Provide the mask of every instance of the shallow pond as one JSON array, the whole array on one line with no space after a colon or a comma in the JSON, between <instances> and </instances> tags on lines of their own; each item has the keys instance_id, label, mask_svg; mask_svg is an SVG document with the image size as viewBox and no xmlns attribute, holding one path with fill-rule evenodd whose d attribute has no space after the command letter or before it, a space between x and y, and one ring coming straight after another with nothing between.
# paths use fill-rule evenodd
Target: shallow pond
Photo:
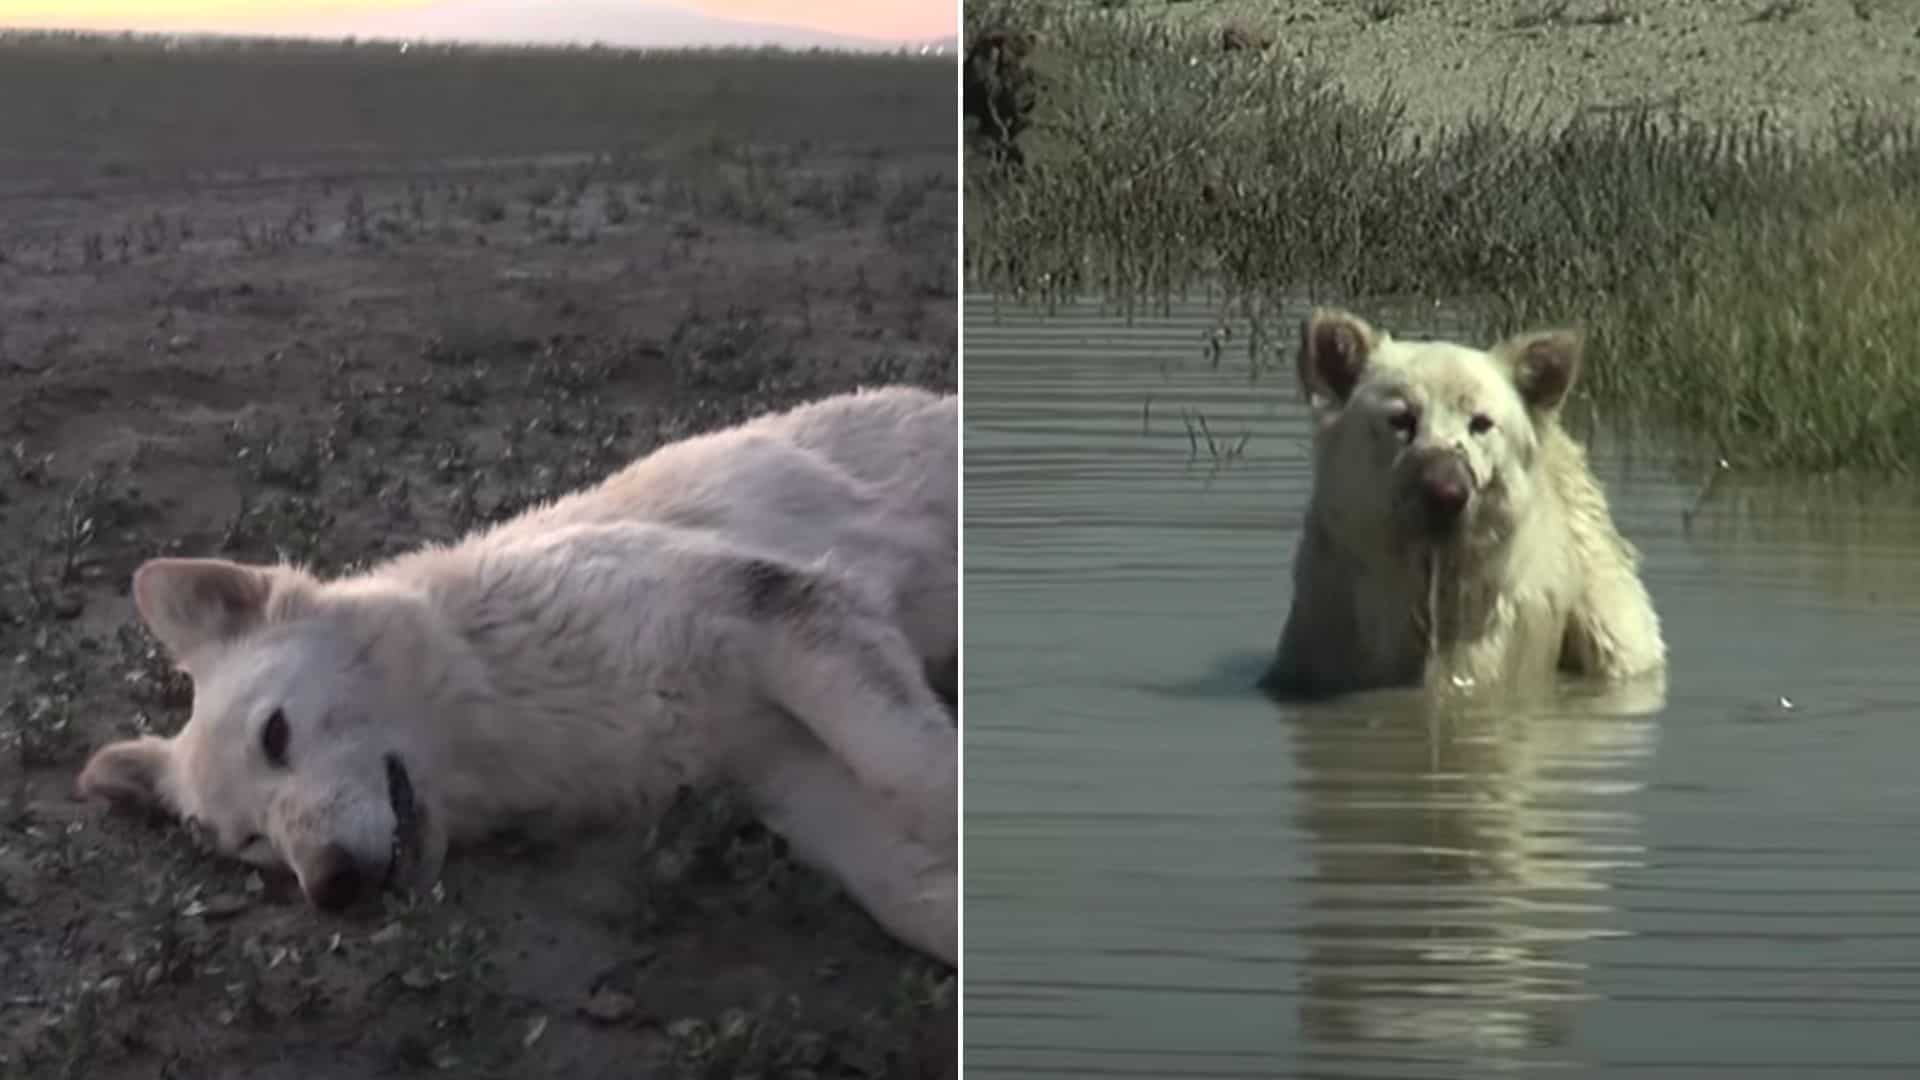
<instances>
[{"instance_id":1,"label":"shallow pond","mask_svg":"<svg viewBox=\"0 0 1920 1080\"><path fill-rule=\"evenodd\" d=\"M1200 304L1129 324L1085 307L1042 317L970 296L965 314L966 1071L968 1075L1195 1077L1474 1077L1501 1074L1712 1076L1920 1075L1920 504L1882 492L1721 484L1708 500L1672 466L1595 448L1622 530L1640 546L1673 657L1664 707L1637 715L1571 697L1523 714L1441 715L1395 693L1310 708L1281 707L1251 690L1286 614L1291 556L1308 491L1306 412L1284 371L1249 380L1244 348L1229 343L1216 367L1204 343L1215 319Z\"/></svg>"}]
</instances>

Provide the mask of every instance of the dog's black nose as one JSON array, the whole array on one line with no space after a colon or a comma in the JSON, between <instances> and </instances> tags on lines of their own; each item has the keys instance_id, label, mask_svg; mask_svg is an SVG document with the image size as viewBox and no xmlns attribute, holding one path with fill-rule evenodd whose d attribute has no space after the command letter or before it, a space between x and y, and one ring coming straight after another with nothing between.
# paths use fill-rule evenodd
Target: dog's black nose
<instances>
[{"instance_id":1,"label":"dog's black nose","mask_svg":"<svg viewBox=\"0 0 1920 1080\"><path fill-rule=\"evenodd\" d=\"M308 899L315 907L327 912L338 912L350 906L360 897L365 879L358 865L347 850L335 844L330 844L321 850L313 871L303 883Z\"/></svg>"},{"instance_id":2,"label":"dog's black nose","mask_svg":"<svg viewBox=\"0 0 1920 1080\"><path fill-rule=\"evenodd\" d=\"M1473 485L1471 472L1464 459L1456 454L1449 453L1432 458L1423 466L1421 476L1421 492L1430 523L1437 527L1450 527L1458 520L1470 501Z\"/></svg>"}]
</instances>

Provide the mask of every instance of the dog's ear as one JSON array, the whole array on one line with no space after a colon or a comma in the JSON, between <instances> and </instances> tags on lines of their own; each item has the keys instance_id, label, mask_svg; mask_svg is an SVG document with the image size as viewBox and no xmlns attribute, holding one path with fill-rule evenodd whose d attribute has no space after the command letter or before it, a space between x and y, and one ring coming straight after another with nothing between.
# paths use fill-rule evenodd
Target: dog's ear
<instances>
[{"instance_id":1,"label":"dog's ear","mask_svg":"<svg viewBox=\"0 0 1920 1080\"><path fill-rule=\"evenodd\" d=\"M249 566L224 560L163 558L148 561L135 572L132 586L136 606L145 623L182 666L190 667L193 659L210 649L230 642L291 609L291 601L309 579L295 569Z\"/></svg>"},{"instance_id":2,"label":"dog's ear","mask_svg":"<svg viewBox=\"0 0 1920 1080\"><path fill-rule=\"evenodd\" d=\"M1303 322L1297 365L1302 388L1310 401L1330 400L1337 404L1344 404L1365 371L1371 355L1383 339L1382 335L1359 317L1339 309L1316 308Z\"/></svg>"},{"instance_id":3,"label":"dog's ear","mask_svg":"<svg viewBox=\"0 0 1920 1080\"><path fill-rule=\"evenodd\" d=\"M1583 342L1580 334L1570 330L1553 330L1518 335L1496 347L1495 352L1507 364L1517 391L1529 410L1538 414L1551 413L1560 407L1577 379L1582 362Z\"/></svg>"},{"instance_id":4,"label":"dog's ear","mask_svg":"<svg viewBox=\"0 0 1920 1080\"><path fill-rule=\"evenodd\" d=\"M171 771L171 747L167 739L150 736L110 744L95 752L77 778L73 792L80 798L103 798L117 805L178 813L172 794Z\"/></svg>"}]
</instances>

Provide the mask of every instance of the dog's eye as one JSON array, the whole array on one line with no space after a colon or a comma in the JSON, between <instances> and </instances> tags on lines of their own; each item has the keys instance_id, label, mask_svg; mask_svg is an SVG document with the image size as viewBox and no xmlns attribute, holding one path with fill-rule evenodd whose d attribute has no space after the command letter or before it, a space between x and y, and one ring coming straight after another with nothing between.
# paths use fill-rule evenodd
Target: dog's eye
<instances>
[{"instance_id":1,"label":"dog's eye","mask_svg":"<svg viewBox=\"0 0 1920 1080\"><path fill-rule=\"evenodd\" d=\"M261 731L261 742L263 753L270 764L278 768L285 768L287 764L286 758L289 738L289 728L283 710L276 708L269 716Z\"/></svg>"},{"instance_id":2,"label":"dog's eye","mask_svg":"<svg viewBox=\"0 0 1920 1080\"><path fill-rule=\"evenodd\" d=\"M1410 408L1389 414L1388 425L1404 438L1411 439L1417 427L1418 417Z\"/></svg>"},{"instance_id":3,"label":"dog's eye","mask_svg":"<svg viewBox=\"0 0 1920 1080\"><path fill-rule=\"evenodd\" d=\"M1475 435L1481 435L1491 430L1494 425L1492 419L1485 414L1476 414L1470 419L1469 426L1470 432Z\"/></svg>"}]
</instances>

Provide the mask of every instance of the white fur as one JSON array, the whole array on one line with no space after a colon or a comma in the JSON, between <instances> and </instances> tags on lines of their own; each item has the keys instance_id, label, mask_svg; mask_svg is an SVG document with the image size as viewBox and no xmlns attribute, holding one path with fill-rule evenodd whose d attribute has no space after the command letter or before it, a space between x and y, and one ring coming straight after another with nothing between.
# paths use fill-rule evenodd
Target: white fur
<instances>
[{"instance_id":1,"label":"white fur","mask_svg":"<svg viewBox=\"0 0 1920 1080\"><path fill-rule=\"evenodd\" d=\"M267 866L289 866L318 903L345 862L364 879L433 881L446 848L507 825L569 826L632 820L665 803L681 785L735 782L802 856L820 863L901 940L953 963L957 937L957 730L932 685L957 671L957 399L889 388L844 395L661 448L602 483L455 544L418 551L351 577L324 583L292 567L250 567L214 560L153 560L135 575L140 613L195 681L194 714L176 738L129 740L99 750L78 779L81 792L160 806L206 828L220 851ZM265 727L279 709L289 734L284 768L270 760ZM394 792L391 758L413 792L410 804Z\"/></svg>"},{"instance_id":2,"label":"white fur","mask_svg":"<svg viewBox=\"0 0 1920 1080\"><path fill-rule=\"evenodd\" d=\"M1549 678L1556 668L1607 679L1624 679L1663 668L1665 655L1658 619L1637 572L1638 553L1618 532L1584 454L1558 421L1558 409L1578 373L1580 341L1570 333L1526 334L1487 351L1441 342L1400 342L1345 312L1320 310L1303 327L1299 374L1315 408L1314 489L1296 559L1294 599L1266 684L1282 693L1311 696L1396 685L1515 687ZM1443 459L1463 464L1471 489L1458 523L1441 531L1429 522L1421 469Z\"/></svg>"}]
</instances>

